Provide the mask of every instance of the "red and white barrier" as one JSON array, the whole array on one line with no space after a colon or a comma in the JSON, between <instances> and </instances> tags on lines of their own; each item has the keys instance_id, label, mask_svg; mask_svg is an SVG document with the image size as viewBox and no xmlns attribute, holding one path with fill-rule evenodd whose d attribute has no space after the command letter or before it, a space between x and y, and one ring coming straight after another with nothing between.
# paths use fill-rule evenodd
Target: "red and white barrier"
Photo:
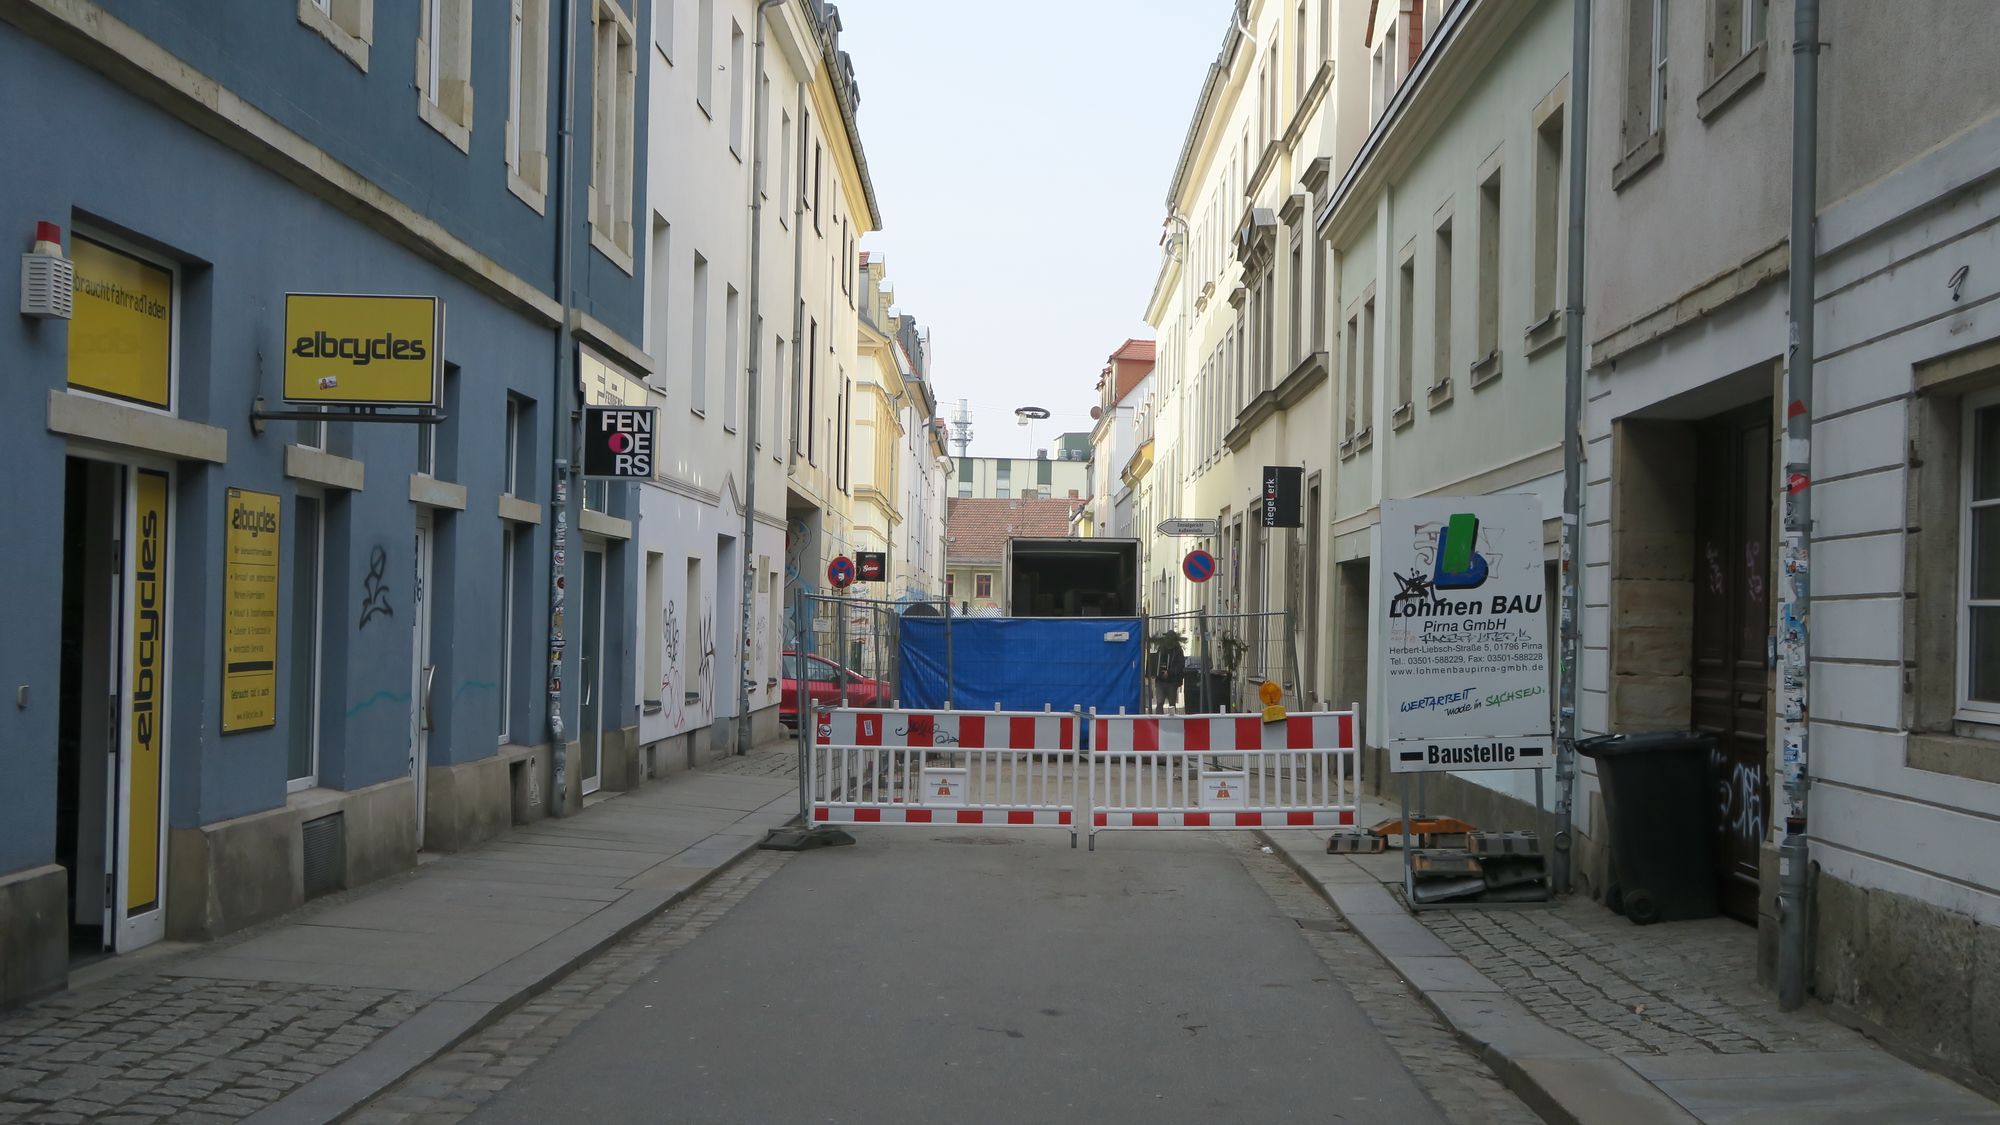
<instances>
[{"instance_id":1,"label":"red and white barrier","mask_svg":"<svg viewBox=\"0 0 2000 1125\"><path fill-rule=\"evenodd\" d=\"M1190 829L1331 828L1355 824L1359 787L1359 761L1354 712L1293 714L1269 724L1257 716L1093 716L1086 786L1092 844L1097 831L1111 829Z\"/></svg>"},{"instance_id":2,"label":"red and white barrier","mask_svg":"<svg viewBox=\"0 0 2000 1125\"><path fill-rule=\"evenodd\" d=\"M1079 772L1073 762L1081 720L1076 714L849 708L819 712L811 755L808 790L814 823L851 824L1069 827L1075 844Z\"/></svg>"}]
</instances>

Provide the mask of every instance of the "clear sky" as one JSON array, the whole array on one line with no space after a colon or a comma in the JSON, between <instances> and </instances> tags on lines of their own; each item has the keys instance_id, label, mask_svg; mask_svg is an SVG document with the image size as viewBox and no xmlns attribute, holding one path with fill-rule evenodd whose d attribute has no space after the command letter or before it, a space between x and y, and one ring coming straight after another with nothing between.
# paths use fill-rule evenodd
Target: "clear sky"
<instances>
[{"instance_id":1,"label":"clear sky","mask_svg":"<svg viewBox=\"0 0 2000 1125\"><path fill-rule=\"evenodd\" d=\"M861 92L860 133L885 224L861 249L885 256L898 307L932 329L935 385L948 418L968 398L974 422L973 455L1028 456L1063 431L1088 429L1098 375L1111 352L1127 338L1153 335L1141 317L1160 264L1159 243L1169 182L1200 88L1230 19L1231 0L839 0L843 48L852 55ZM1053 417L1024 430L1012 415L1023 404L1046 407Z\"/></svg>"}]
</instances>

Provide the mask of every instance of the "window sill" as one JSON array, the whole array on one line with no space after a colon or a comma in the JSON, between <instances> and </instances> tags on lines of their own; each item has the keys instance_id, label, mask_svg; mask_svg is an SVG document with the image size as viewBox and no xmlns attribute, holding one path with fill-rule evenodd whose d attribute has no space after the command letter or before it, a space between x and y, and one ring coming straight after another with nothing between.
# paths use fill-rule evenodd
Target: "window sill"
<instances>
[{"instance_id":1,"label":"window sill","mask_svg":"<svg viewBox=\"0 0 2000 1125\"><path fill-rule=\"evenodd\" d=\"M324 487L353 492L363 491L365 484L365 464L359 460L342 457L306 446L294 444L285 448L285 475L290 479L304 481Z\"/></svg>"},{"instance_id":2,"label":"window sill","mask_svg":"<svg viewBox=\"0 0 2000 1125\"><path fill-rule=\"evenodd\" d=\"M695 407L690 407L689 412L692 416L705 421L707 416L705 408Z\"/></svg>"},{"instance_id":3,"label":"window sill","mask_svg":"<svg viewBox=\"0 0 2000 1125\"><path fill-rule=\"evenodd\" d=\"M591 246L629 276L636 273L631 253L616 241L602 233L601 229L593 223L591 230Z\"/></svg>"},{"instance_id":4,"label":"window sill","mask_svg":"<svg viewBox=\"0 0 2000 1125\"><path fill-rule=\"evenodd\" d=\"M1392 431L1400 431L1411 425L1414 419L1414 407L1413 402L1405 401L1392 410L1391 419Z\"/></svg>"},{"instance_id":5,"label":"window sill","mask_svg":"<svg viewBox=\"0 0 2000 1125\"><path fill-rule=\"evenodd\" d=\"M1561 309L1549 311L1542 320L1527 328L1524 339L1524 349L1527 358L1532 358L1563 342L1565 335L1564 319Z\"/></svg>"},{"instance_id":6,"label":"window sill","mask_svg":"<svg viewBox=\"0 0 2000 1125\"><path fill-rule=\"evenodd\" d=\"M1427 390L1427 409L1434 411L1448 404L1453 400L1454 394L1452 377L1447 375L1438 382L1431 385Z\"/></svg>"},{"instance_id":7,"label":"window sill","mask_svg":"<svg viewBox=\"0 0 2000 1125\"><path fill-rule=\"evenodd\" d=\"M497 500L497 513L500 519L515 523L529 525L539 525L542 521L542 511L540 506L531 500L519 497L512 494L503 494Z\"/></svg>"},{"instance_id":8,"label":"window sill","mask_svg":"<svg viewBox=\"0 0 2000 1125\"><path fill-rule=\"evenodd\" d=\"M1696 104L1698 118L1705 122L1732 103L1738 96L1762 79L1767 68L1767 43L1761 42L1721 73L1698 95Z\"/></svg>"},{"instance_id":9,"label":"window sill","mask_svg":"<svg viewBox=\"0 0 2000 1125\"><path fill-rule=\"evenodd\" d=\"M648 715L654 715L660 713L663 709L663 704L661 700L655 699L649 699L642 702L642 713Z\"/></svg>"},{"instance_id":10,"label":"window sill","mask_svg":"<svg viewBox=\"0 0 2000 1125\"><path fill-rule=\"evenodd\" d=\"M696 101L698 110L707 118L712 121L713 119L713 112L708 102L698 97Z\"/></svg>"},{"instance_id":11,"label":"window sill","mask_svg":"<svg viewBox=\"0 0 2000 1125\"><path fill-rule=\"evenodd\" d=\"M368 73L370 46L369 42L354 35L334 21L330 15L320 10L313 0L298 0L298 21L321 36L363 73Z\"/></svg>"},{"instance_id":12,"label":"window sill","mask_svg":"<svg viewBox=\"0 0 2000 1125\"><path fill-rule=\"evenodd\" d=\"M419 117L462 152L469 153L470 145L470 125L453 120L444 109L431 100L423 91L419 90Z\"/></svg>"},{"instance_id":13,"label":"window sill","mask_svg":"<svg viewBox=\"0 0 2000 1125\"><path fill-rule=\"evenodd\" d=\"M2000 743L1969 737L1911 732L1906 742L1906 763L1910 768L1982 782L2000 784Z\"/></svg>"},{"instance_id":14,"label":"window sill","mask_svg":"<svg viewBox=\"0 0 2000 1125\"><path fill-rule=\"evenodd\" d=\"M1643 172L1658 162L1663 155L1664 143L1664 130L1656 130L1615 164L1612 170L1612 186L1615 191L1619 190Z\"/></svg>"},{"instance_id":15,"label":"window sill","mask_svg":"<svg viewBox=\"0 0 2000 1125\"><path fill-rule=\"evenodd\" d=\"M415 504L429 508L465 511L467 504L467 489L461 484L437 479L426 473L413 473L409 479L409 501Z\"/></svg>"},{"instance_id":16,"label":"window sill","mask_svg":"<svg viewBox=\"0 0 2000 1125\"><path fill-rule=\"evenodd\" d=\"M1499 378L1502 373L1501 355L1497 348L1479 360L1475 361L1470 368L1470 384L1472 388L1477 389Z\"/></svg>"},{"instance_id":17,"label":"window sill","mask_svg":"<svg viewBox=\"0 0 2000 1125\"><path fill-rule=\"evenodd\" d=\"M729 151L731 155L739 164L743 163L743 158L740 151L740 144L732 143L729 147Z\"/></svg>"},{"instance_id":18,"label":"window sill","mask_svg":"<svg viewBox=\"0 0 2000 1125\"><path fill-rule=\"evenodd\" d=\"M525 180L514 171L510 170L507 177L508 190L539 215L546 215L546 192Z\"/></svg>"}]
</instances>

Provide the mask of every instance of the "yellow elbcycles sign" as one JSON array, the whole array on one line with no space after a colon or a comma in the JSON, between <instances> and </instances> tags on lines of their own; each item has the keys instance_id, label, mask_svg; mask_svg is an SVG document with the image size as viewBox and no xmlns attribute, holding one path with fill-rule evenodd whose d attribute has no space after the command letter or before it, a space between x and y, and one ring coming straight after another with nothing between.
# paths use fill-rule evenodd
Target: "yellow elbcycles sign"
<instances>
[{"instance_id":1,"label":"yellow elbcycles sign","mask_svg":"<svg viewBox=\"0 0 2000 1125\"><path fill-rule=\"evenodd\" d=\"M68 328L68 383L72 386L132 402L171 409L174 277L171 271L78 234L72 238L71 254L75 269L74 313Z\"/></svg>"},{"instance_id":2,"label":"yellow elbcycles sign","mask_svg":"<svg viewBox=\"0 0 2000 1125\"><path fill-rule=\"evenodd\" d=\"M278 646L278 614L280 587L280 496L233 488L227 490L225 539L223 701L221 731L226 734L275 726Z\"/></svg>"},{"instance_id":3,"label":"yellow elbcycles sign","mask_svg":"<svg viewBox=\"0 0 2000 1125\"><path fill-rule=\"evenodd\" d=\"M286 402L320 405L387 406L437 405L444 334L444 303L437 297L312 294L293 293L286 296L283 391Z\"/></svg>"}]
</instances>

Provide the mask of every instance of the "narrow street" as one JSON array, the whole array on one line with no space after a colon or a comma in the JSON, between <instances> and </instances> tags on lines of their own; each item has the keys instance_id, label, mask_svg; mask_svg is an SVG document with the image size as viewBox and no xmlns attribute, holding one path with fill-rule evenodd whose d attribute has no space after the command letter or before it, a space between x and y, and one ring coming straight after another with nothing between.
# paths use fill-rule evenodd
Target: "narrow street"
<instances>
[{"instance_id":1,"label":"narrow street","mask_svg":"<svg viewBox=\"0 0 2000 1125\"><path fill-rule=\"evenodd\" d=\"M855 847L799 854L760 852L540 998L362 1109L356 1122L432 1121L475 1112L480 1122L579 1120L909 1122L1051 1121L1160 1122L1239 1120L1506 1122L1537 1120L1452 1039L1318 897L1248 834L1131 834L1100 840L1098 853L1069 849L1067 833L883 832L864 833Z\"/></svg>"}]
</instances>

